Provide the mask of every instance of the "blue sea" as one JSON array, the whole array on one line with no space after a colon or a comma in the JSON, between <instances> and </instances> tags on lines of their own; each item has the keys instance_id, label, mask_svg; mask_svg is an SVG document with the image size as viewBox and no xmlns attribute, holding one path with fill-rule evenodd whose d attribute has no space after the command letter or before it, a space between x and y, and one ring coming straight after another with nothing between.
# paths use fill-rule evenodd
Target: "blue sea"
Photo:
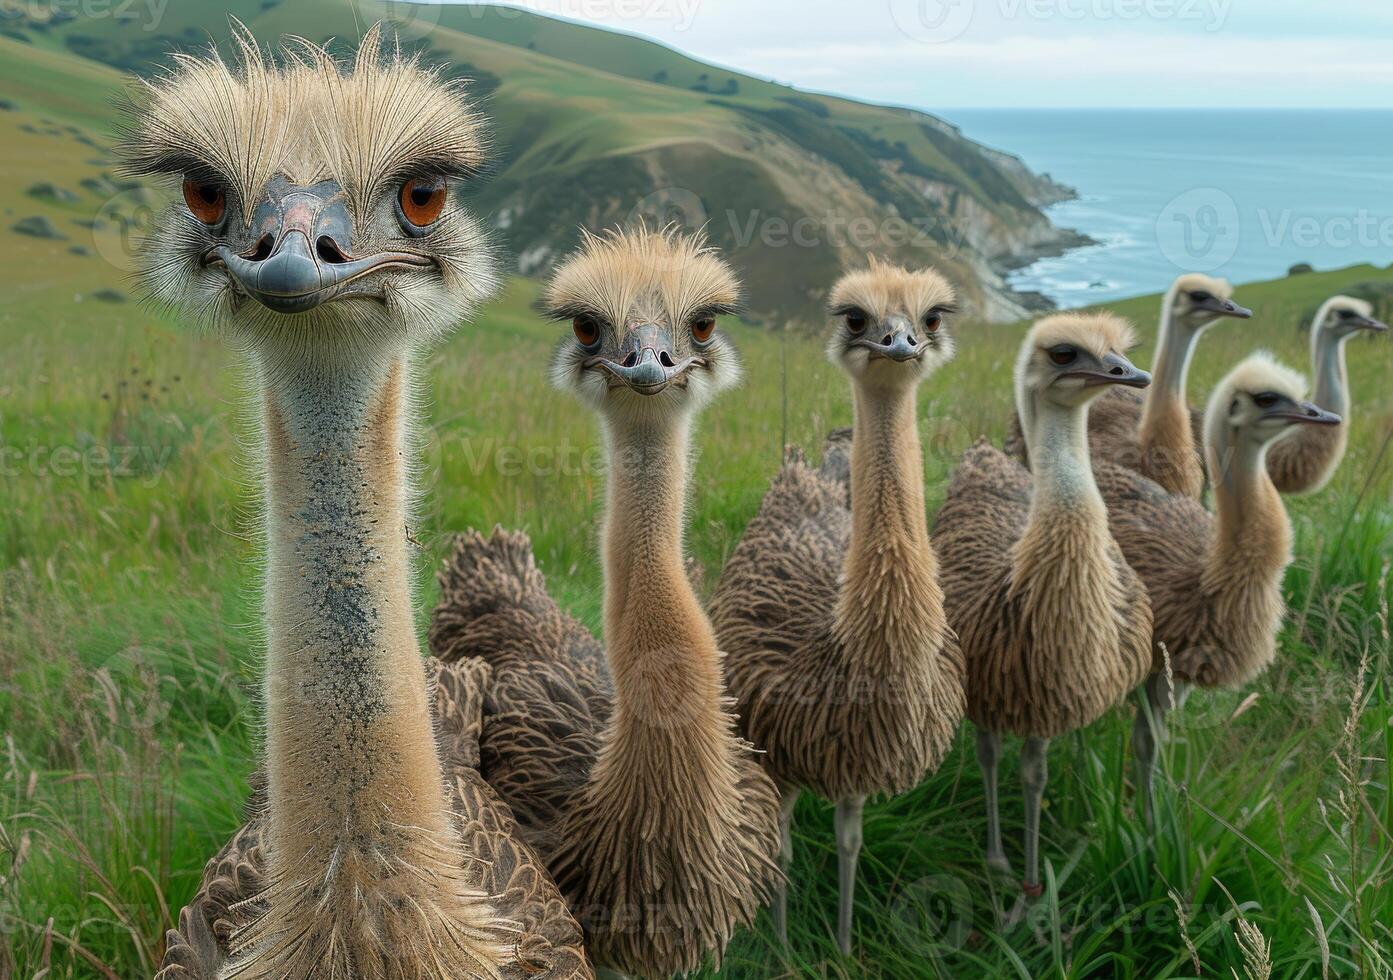
<instances>
[{"instance_id":1,"label":"blue sea","mask_svg":"<svg viewBox=\"0 0 1393 980\"><path fill-rule=\"evenodd\" d=\"M933 110L975 140L1020 155L1035 172L1046 172L1079 192L1079 198L1047 209L1054 223L1084 232L1099 243L1021 269L1010 278L1016 288L1038 291L1069 307L1161 290L1182 270L1206 271L1238 282L1279 277L1297 262L1328 270L1363 262L1393 264L1393 110Z\"/></svg>"}]
</instances>

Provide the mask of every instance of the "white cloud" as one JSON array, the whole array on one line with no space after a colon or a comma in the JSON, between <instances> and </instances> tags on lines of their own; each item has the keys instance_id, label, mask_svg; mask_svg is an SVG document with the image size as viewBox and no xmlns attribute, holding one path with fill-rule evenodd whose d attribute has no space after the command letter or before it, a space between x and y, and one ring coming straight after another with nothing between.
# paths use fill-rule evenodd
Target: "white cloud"
<instances>
[{"instance_id":1,"label":"white cloud","mask_svg":"<svg viewBox=\"0 0 1393 980\"><path fill-rule=\"evenodd\" d=\"M1319 6L1307 0L860 0L856 3L730 0L525 0L517 5L653 37L700 58L761 76L862 98L931 106L1146 106L1385 106L1393 102L1393 60L1387 56L1387 38L1393 35L1393 5L1383 0L1348 0Z\"/></svg>"}]
</instances>

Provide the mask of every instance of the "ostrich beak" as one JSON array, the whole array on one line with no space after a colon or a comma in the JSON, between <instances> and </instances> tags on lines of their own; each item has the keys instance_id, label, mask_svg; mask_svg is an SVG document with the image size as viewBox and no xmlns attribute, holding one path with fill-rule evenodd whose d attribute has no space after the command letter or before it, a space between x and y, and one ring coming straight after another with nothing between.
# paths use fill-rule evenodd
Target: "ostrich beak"
<instances>
[{"instance_id":1,"label":"ostrich beak","mask_svg":"<svg viewBox=\"0 0 1393 980\"><path fill-rule=\"evenodd\" d=\"M1386 323L1371 317L1359 317L1355 324L1358 329L1379 333L1387 332L1390 328Z\"/></svg>"},{"instance_id":2,"label":"ostrich beak","mask_svg":"<svg viewBox=\"0 0 1393 980\"><path fill-rule=\"evenodd\" d=\"M1222 299L1216 296L1210 296L1204 303L1198 304L1198 308L1222 317L1229 317L1239 319L1250 319L1254 315L1252 310L1235 303L1230 300Z\"/></svg>"},{"instance_id":3,"label":"ostrich beak","mask_svg":"<svg viewBox=\"0 0 1393 980\"><path fill-rule=\"evenodd\" d=\"M1343 421L1340 415L1322 409L1310 401L1298 403L1292 403L1280 406L1264 414L1268 417L1283 420L1293 425L1338 426Z\"/></svg>"},{"instance_id":4,"label":"ostrich beak","mask_svg":"<svg viewBox=\"0 0 1393 980\"><path fill-rule=\"evenodd\" d=\"M703 361L697 357L689 357L679 360L675 357L672 330L664 325L648 323L629 329L621 345L618 361L602 356L593 357L586 361L585 367L598 367L609 373L613 379L637 393L645 396L658 394L672 384L681 381L689 370Z\"/></svg>"},{"instance_id":5,"label":"ostrich beak","mask_svg":"<svg viewBox=\"0 0 1393 980\"><path fill-rule=\"evenodd\" d=\"M1252 320L1252 310L1229 299L1221 299L1217 297L1210 297L1203 302L1195 304L1195 309L1201 309L1216 316L1230 316L1237 320Z\"/></svg>"},{"instance_id":6,"label":"ostrich beak","mask_svg":"<svg viewBox=\"0 0 1393 980\"><path fill-rule=\"evenodd\" d=\"M926 349L914 333L912 323L904 316L890 316L881 323L881 329L870 333L882 335L879 341L868 338L855 338L849 342L849 346L860 347L869 351L872 355L898 362L905 362L920 359Z\"/></svg>"},{"instance_id":7,"label":"ostrich beak","mask_svg":"<svg viewBox=\"0 0 1393 980\"><path fill-rule=\"evenodd\" d=\"M374 295L353 285L370 272L388 267L429 266L433 260L422 254L394 251L359 257L352 256L352 221L342 189L332 180L306 187L291 184L283 178L276 178L253 213L251 228L257 239L251 248L240 253L220 244L207 254L204 264L224 266L242 292L279 314L302 313L331 300L350 295Z\"/></svg>"},{"instance_id":8,"label":"ostrich beak","mask_svg":"<svg viewBox=\"0 0 1393 980\"><path fill-rule=\"evenodd\" d=\"M1103 358L1099 369L1082 369L1066 372L1060 377L1083 379L1085 387L1096 387L1110 385L1117 385L1134 388L1145 388L1149 386L1152 379L1149 373L1138 368L1126 357L1115 353L1110 353Z\"/></svg>"}]
</instances>

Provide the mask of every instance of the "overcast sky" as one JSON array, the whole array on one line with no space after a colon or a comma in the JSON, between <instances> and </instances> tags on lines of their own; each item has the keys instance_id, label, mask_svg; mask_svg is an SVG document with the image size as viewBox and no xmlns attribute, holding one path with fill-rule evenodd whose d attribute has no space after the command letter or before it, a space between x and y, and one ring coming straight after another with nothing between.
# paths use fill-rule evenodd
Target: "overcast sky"
<instances>
[{"instance_id":1,"label":"overcast sky","mask_svg":"<svg viewBox=\"0 0 1393 980\"><path fill-rule=\"evenodd\" d=\"M1393 0L815 0L523 0L513 5L654 38L702 59L806 88L842 93L865 99L926 107L1240 106L1245 107L1393 107Z\"/></svg>"}]
</instances>

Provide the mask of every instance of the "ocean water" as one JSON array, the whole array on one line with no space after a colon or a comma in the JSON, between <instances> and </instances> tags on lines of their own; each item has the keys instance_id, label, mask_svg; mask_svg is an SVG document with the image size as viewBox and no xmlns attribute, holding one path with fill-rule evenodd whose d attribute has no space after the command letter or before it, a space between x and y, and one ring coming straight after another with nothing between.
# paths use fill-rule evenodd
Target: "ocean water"
<instances>
[{"instance_id":1,"label":"ocean water","mask_svg":"<svg viewBox=\"0 0 1393 980\"><path fill-rule=\"evenodd\" d=\"M1042 292L1066 308L1161 290L1181 271L1204 271L1238 282L1279 277L1298 262L1326 270L1368 261L1383 266L1393 262L1393 110L934 110L976 140L1020 155L1035 172L1046 172L1079 192L1079 198L1047 209L1054 223L1084 232L1099 243L1021 269L1010 278L1017 288Z\"/></svg>"}]
</instances>

